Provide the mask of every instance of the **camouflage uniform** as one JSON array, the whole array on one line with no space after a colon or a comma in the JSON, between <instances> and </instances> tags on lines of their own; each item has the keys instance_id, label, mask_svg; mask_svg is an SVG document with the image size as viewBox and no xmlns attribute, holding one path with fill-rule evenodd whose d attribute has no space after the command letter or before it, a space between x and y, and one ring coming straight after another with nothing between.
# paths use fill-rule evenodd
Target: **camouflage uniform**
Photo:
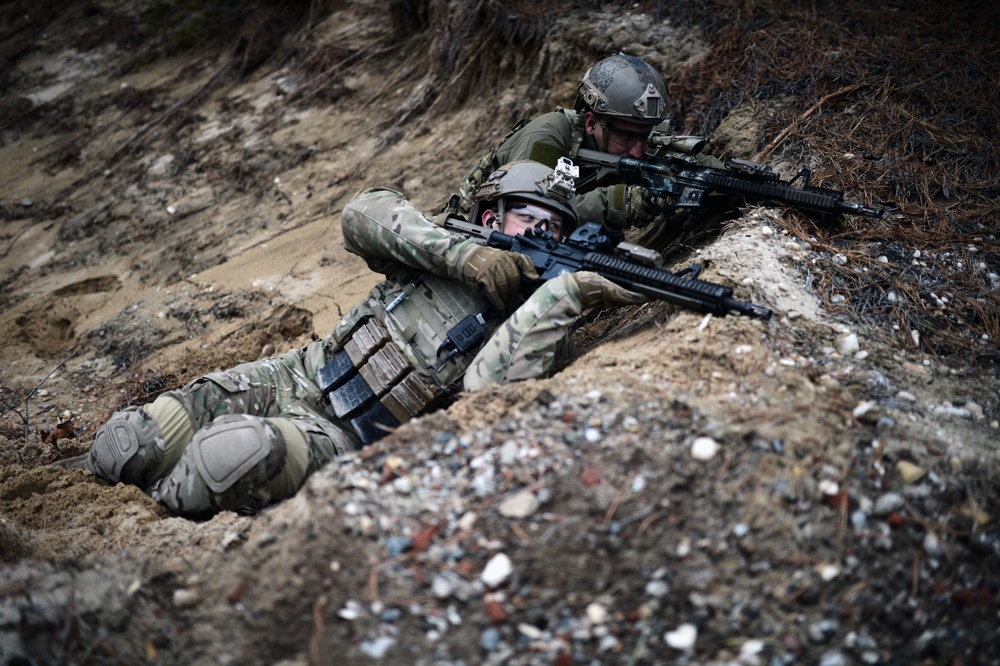
<instances>
[{"instance_id":1,"label":"camouflage uniform","mask_svg":"<svg viewBox=\"0 0 1000 666\"><path fill-rule=\"evenodd\" d=\"M228 371L208 374L179 390L166 393L151 404L118 412L98 431L87 466L104 479L135 484L177 513L199 515L287 498L296 492L307 476L339 454L359 448L372 434L358 426L358 418L373 413L380 414L375 424L399 422L447 403L454 392L550 374L569 354L569 329L585 308L584 289L593 284L592 273L566 274L544 283L507 317L492 311L476 285L462 279L462 264L477 245L436 225L398 193L383 189L367 190L345 207L342 223L346 249L365 258L371 268L387 276L324 339L274 358L242 364ZM450 328L470 315L481 315L486 337L481 347L443 362L438 353ZM351 378L344 386L364 380L361 388L372 392L361 405L340 407L340 387L324 396L324 371L349 356Z\"/></svg>"},{"instance_id":2,"label":"camouflage uniform","mask_svg":"<svg viewBox=\"0 0 1000 666\"><path fill-rule=\"evenodd\" d=\"M503 164L520 160L533 160L554 168L559 157L576 158L580 149L600 150L594 138L586 134L584 127L584 113L558 107L557 110L537 117L529 122L521 122L494 148L485 154L460 185L459 192L445 205L445 210L466 216L472 207L474 193L485 177ZM638 225L626 210L625 186L618 184L598 187L578 186L576 204L581 221L598 222L610 229L619 230ZM707 166L721 167L723 163L712 155L694 155L695 163ZM591 171L584 165L580 166L580 183L586 183Z\"/></svg>"}]
</instances>

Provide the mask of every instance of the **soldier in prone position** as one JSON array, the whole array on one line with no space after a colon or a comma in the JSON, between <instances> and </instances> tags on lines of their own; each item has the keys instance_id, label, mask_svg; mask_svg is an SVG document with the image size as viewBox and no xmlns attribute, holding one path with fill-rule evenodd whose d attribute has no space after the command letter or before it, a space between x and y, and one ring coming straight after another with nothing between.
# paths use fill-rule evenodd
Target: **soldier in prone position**
<instances>
[{"instance_id":1,"label":"soldier in prone position","mask_svg":"<svg viewBox=\"0 0 1000 666\"><path fill-rule=\"evenodd\" d=\"M441 228L395 191L371 188L350 202L342 212L344 246L386 277L325 338L281 355L208 374L145 405L116 412L98 431L85 465L107 481L134 484L179 515L204 516L222 510L259 507L292 496L311 474L339 454L362 448L411 418L448 404L458 391L549 375L568 359L570 328L586 308L636 304L646 299L589 272L568 273L548 281L526 296L520 282L538 278L531 261L524 255L487 247ZM513 236L529 228L543 229L563 238L578 224L573 192L562 175L539 163L522 161L496 170L477 188L472 220Z\"/></svg>"}]
</instances>

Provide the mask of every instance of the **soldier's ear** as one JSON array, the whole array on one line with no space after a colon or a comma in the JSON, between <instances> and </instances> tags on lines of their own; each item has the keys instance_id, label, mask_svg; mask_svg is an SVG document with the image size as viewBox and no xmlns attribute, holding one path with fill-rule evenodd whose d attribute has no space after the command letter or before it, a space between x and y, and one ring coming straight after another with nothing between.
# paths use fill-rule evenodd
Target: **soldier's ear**
<instances>
[{"instance_id":1,"label":"soldier's ear","mask_svg":"<svg viewBox=\"0 0 1000 666\"><path fill-rule=\"evenodd\" d=\"M495 230L499 230L497 222L497 212L491 209L487 209L482 213L481 222L482 226L492 228Z\"/></svg>"},{"instance_id":2,"label":"soldier's ear","mask_svg":"<svg viewBox=\"0 0 1000 666\"><path fill-rule=\"evenodd\" d=\"M587 133L592 135L596 129L598 122L596 115L592 111L587 111L584 117L584 121L585 129Z\"/></svg>"}]
</instances>

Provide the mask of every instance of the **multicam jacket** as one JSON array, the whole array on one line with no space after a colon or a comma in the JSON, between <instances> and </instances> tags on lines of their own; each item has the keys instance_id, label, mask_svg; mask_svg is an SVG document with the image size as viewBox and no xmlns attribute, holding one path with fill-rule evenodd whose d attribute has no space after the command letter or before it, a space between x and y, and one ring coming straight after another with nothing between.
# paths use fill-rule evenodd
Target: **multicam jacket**
<instances>
[{"instance_id":1,"label":"multicam jacket","mask_svg":"<svg viewBox=\"0 0 1000 666\"><path fill-rule=\"evenodd\" d=\"M471 390L511 381L548 376L570 356L569 331L583 310L580 288L573 273L545 282L510 313L492 311L476 285L461 279L465 259L475 247L474 241L442 229L395 191L374 188L363 193L345 207L341 221L346 249L366 259L369 266L387 277L372 290L366 300L350 311L335 329L332 337L343 345L364 320L377 319L417 374L436 387ZM442 346L447 349L447 332L467 316L482 314L485 341L478 347L443 364Z\"/></svg>"}]
</instances>

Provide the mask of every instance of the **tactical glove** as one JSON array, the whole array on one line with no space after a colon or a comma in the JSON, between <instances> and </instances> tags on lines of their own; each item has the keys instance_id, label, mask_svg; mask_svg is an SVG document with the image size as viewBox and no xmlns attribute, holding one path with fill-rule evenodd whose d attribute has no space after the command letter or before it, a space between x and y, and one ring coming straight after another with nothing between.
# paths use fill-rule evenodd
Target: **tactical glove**
<instances>
[{"instance_id":1,"label":"tactical glove","mask_svg":"<svg viewBox=\"0 0 1000 666\"><path fill-rule=\"evenodd\" d=\"M642 186L624 186L624 207L627 221L630 225L638 227L646 227L658 217L670 211L672 207L672 201L666 197L659 196Z\"/></svg>"},{"instance_id":2,"label":"tactical glove","mask_svg":"<svg viewBox=\"0 0 1000 666\"><path fill-rule=\"evenodd\" d=\"M587 271L581 271L574 274L581 292L583 308L600 307L617 307L640 304L649 300L646 296L626 289L593 272Z\"/></svg>"},{"instance_id":3,"label":"tactical glove","mask_svg":"<svg viewBox=\"0 0 1000 666\"><path fill-rule=\"evenodd\" d=\"M463 278L481 286L491 304L503 312L507 310L519 291L522 276L533 280L539 277L530 258L524 254L506 251L484 246L478 246L471 251L462 268Z\"/></svg>"}]
</instances>

